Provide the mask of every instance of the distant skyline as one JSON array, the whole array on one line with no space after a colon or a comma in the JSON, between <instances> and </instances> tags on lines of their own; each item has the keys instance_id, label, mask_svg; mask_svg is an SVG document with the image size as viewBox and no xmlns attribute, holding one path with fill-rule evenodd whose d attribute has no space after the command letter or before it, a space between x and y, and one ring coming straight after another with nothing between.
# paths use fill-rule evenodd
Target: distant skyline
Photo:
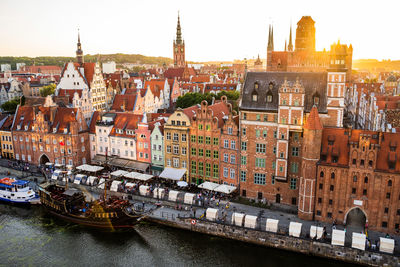
<instances>
[{"instance_id":1,"label":"distant skyline","mask_svg":"<svg viewBox=\"0 0 400 267\"><path fill-rule=\"evenodd\" d=\"M278 1L256 0L240 1L236 0L224 1L182 1L178 0L162 1L82 0L71 0L66 2L46 0L0 0L0 19L1 29L0 56L75 56L78 28L80 29L82 46L84 54L111 54L115 53L138 54L149 56L160 56L172 58L172 44L175 37L178 9L181 17L182 34L186 45L186 61L227 61L257 58L258 53L265 60L269 25L273 23L275 51L284 50L285 39L288 40L290 27L292 23L294 38L298 19L305 15L310 15L316 23L316 50L330 49L330 45L339 40L341 43L352 44L354 49L353 59L400 59L399 38L396 31L398 24L398 11L400 7L400 0L383 0L378 2L369 0L359 1L346 0L324 1L307 0L299 1L282 0Z\"/></svg>"}]
</instances>

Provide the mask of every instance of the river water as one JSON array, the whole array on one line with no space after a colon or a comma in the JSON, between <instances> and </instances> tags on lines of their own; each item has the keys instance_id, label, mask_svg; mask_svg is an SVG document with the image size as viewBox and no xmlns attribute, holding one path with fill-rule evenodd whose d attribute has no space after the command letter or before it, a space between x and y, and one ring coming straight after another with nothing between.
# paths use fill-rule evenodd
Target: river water
<instances>
[{"instance_id":1,"label":"river water","mask_svg":"<svg viewBox=\"0 0 400 267\"><path fill-rule=\"evenodd\" d=\"M115 232L109 232L86 228L61 221L47 214L42 207L23 208L4 204L0 204L0 266L170 266L281 266L349 266L342 263L333 261L244 243L166 227L143 222L134 229Z\"/></svg>"}]
</instances>

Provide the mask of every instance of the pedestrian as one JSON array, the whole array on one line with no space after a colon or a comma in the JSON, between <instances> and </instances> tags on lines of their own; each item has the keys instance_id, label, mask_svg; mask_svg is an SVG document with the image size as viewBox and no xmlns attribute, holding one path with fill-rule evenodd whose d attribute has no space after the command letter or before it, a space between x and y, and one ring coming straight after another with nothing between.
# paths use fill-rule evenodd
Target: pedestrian
<instances>
[{"instance_id":1,"label":"pedestrian","mask_svg":"<svg viewBox=\"0 0 400 267\"><path fill-rule=\"evenodd\" d=\"M143 200L142 204L142 208L144 211L145 207L145 202Z\"/></svg>"},{"instance_id":2,"label":"pedestrian","mask_svg":"<svg viewBox=\"0 0 400 267\"><path fill-rule=\"evenodd\" d=\"M194 218L196 218L196 208L193 209Z\"/></svg>"}]
</instances>

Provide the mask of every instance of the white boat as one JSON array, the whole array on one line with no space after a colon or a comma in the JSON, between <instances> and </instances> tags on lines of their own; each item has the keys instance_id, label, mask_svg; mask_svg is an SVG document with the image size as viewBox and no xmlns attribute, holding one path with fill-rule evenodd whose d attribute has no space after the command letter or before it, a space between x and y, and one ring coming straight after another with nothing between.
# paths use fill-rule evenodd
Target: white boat
<instances>
[{"instance_id":1,"label":"white boat","mask_svg":"<svg viewBox=\"0 0 400 267\"><path fill-rule=\"evenodd\" d=\"M29 187L29 181L19 180L7 177L0 179L0 201L15 203L26 204L39 204L39 197L34 191L34 190Z\"/></svg>"}]
</instances>

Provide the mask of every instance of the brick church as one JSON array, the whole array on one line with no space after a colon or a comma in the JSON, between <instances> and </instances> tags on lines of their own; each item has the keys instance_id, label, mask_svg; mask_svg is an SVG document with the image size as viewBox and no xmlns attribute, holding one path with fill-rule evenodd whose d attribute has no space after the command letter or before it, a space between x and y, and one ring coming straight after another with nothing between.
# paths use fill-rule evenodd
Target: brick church
<instances>
[{"instance_id":1,"label":"brick church","mask_svg":"<svg viewBox=\"0 0 400 267\"><path fill-rule=\"evenodd\" d=\"M332 45L330 52L315 52L315 34L314 21L309 17L303 17L298 24L295 50L290 37L288 47L282 52L273 52L273 29L270 27L270 39L268 45L268 72L247 72L240 100L240 147L239 188L241 196L270 202L297 206L299 218L310 220L317 220L331 222L335 220L339 223L348 223L356 218L361 225L368 223L371 229L393 232L399 229L400 217L400 159L400 134L343 129L344 98L345 86L351 67L352 48L339 43Z\"/></svg>"},{"instance_id":2,"label":"brick church","mask_svg":"<svg viewBox=\"0 0 400 267\"><path fill-rule=\"evenodd\" d=\"M329 67L332 62L330 62L331 54L338 52L335 45L331 46L331 51L316 51L315 48L315 21L309 16L303 16L297 23L295 46L293 46L292 37L292 28L290 28L289 39L288 45L285 45L284 51L275 51L274 46L273 27L270 26L269 31L267 51L267 71L309 72L325 72ZM352 57L353 49L351 43L349 46L345 45L340 45L340 53L342 53L344 62L342 62L345 66L347 70L346 81L350 81L351 77L352 61Z\"/></svg>"}]
</instances>

